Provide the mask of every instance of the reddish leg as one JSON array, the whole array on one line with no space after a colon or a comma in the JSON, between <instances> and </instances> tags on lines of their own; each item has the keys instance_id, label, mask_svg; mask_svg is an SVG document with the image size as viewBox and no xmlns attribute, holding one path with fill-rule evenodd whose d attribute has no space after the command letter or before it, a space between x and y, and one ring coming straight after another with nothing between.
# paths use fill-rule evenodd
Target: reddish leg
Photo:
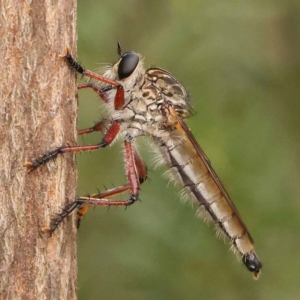
<instances>
[{"instance_id":1,"label":"reddish leg","mask_svg":"<svg viewBox=\"0 0 300 300\"><path fill-rule=\"evenodd\" d=\"M116 109L122 108L124 104L124 90L122 86L118 83L114 81L92 72L88 70L84 70L73 58L70 54L67 47L65 50L65 55L58 57L66 62L78 72L91 78L93 78L111 85L101 88L98 84L90 83L79 85L78 89L89 88L93 88L104 101L108 101L105 95L105 93L115 87L117 88L114 103ZM87 151L92 150L96 150L100 148L105 147L113 141L117 135L120 129L120 124L114 120L100 143L96 145L80 146L76 146L68 147L63 146L56 149L31 162L25 162L24 166L28 167L30 171L36 168L52 159L56 158L58 154L69 152ZM78 131L78 135L83 135L95 131L101 131L103 127L105 121L100 121L94 126L90 128L84 129Z\"/></svg>"},{"instance_id":2,"label":"reddish leg","mask_svg":"<svg viewBox=\"0 0 300 300\"><path fill-rule=\"evenodd\" d=\"M27 167L28 167L30 171L31 171L44 164L49 161L49 160L54 159L60 154L71 152L87 151L96 150L100 148L106 147L108 145L112 143L112 142L116 137L119 132L120 128L120 124L118 122L114 121L113 121L111 125L105 134L102 140L99 144L94 145L80 146L63 146L56 149L43 155L43 156L37 159L32 162L27 162L23 165Z\"/></svg>"},{"instance_id":3,"label":"reddish leg","mask_svg":"<svg viewBox=\"0 0 300 300\"><path fill-rule=\"evenodd\" d=\"M84 84L81 84L77 86L78 89L91 88L97 93L104 102L108 102L108 98L107 97L106 92L111 90L113 88L112 86L102 87L94 83L88 83ZM103 131L103 129L107 122L106 120L101 120L92 127L84 129L78 130L77 133L78 135L82 135L90 133L96 131Z\"/></svg>"},{"instance_id":4,"label":"reddish leg","mask_svg":"<svg viewBox=\"0 0 300 300\"><path fill-rule=\"evenodd\" d=\"M79 130L77 130L77 135L82 135L97 131L103 131L106 127L108 124L108 120L101 120L92 127Z\"/></svg>"},{"instance_id":5,"label":"reddish leg","mask_svg":"<svg viewBox=\"0 0 300 300\"><path fill-rule=\"evenodd\" d=\"M124 104L124 89L122 85L115 81L93 72L85 69L76 61L74 59L69 52L68 48L65 48L65 54L60 56L59 55L59 59L65 60L69 65L69 66L73 68L79 73L83 75L97 80L108 84L117 88L117 89L114 101L114 106L116 110L118 110L122 108Z\"/></svg>"},{"instance_id":6,"label":"reddish leg","mask_svg":"<svg viewBox=\"0 0 300 300\"><path fill-rule=\"evenodd\" d=\"M52 233L58 226L62 222L64 218L71 214L76 208L81 207L78 213L78 219L77 226L79 226L80 221L83 215L87 212L88 208L87 205L108 206L128 206L136 202L138 198L139 190L139 186L146 180L147 176L147 169L145 164L139 156L137 152L132 149L132 145L130 142L124 141L125 149L125 154L124 152L126 174L129 182L127 185L122 186L111 189L104 192L87 197L80 197L73 202L67 205L63 210L56 218L51 221L50 227L43 228L43 231L48 231ZM121 200L111 200L108 198L122 193L129 190L131 195L129 199L125 201Z\"/></svg>"},{"instance_id":7,"label":"reddish leg","mask_svg":"<svg viewBox=\"0 0 300 300\"><path fill-rule=\"evenodd\" d=\"M88 83L84 84L81 84L77 86L78 89L91 88L97 93L104 102L108 102L108 101L106 93L107 92L113 89L113 86L100 87L100 86L94 83Z\"/></svg>"}]
</instances>

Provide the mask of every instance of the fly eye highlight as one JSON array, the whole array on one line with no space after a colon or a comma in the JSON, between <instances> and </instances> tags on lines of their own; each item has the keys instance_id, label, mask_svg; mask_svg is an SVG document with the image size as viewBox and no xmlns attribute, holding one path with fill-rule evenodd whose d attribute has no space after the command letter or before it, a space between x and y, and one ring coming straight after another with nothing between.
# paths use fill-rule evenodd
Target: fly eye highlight
<instances>
[{"instance_id":1,"label":"fly eye highlight","mask_svg":"<svg viewBox=\"0 0 300 300\"><path fill-rule=\"evenodd\" d=\"M120 80L124 79L128 77L133 73L137 66L139 62L139 56L134 52L127 52L129 53L124 53L121 58L118 68L118 76Z\"/></svg>"}]
</instances>

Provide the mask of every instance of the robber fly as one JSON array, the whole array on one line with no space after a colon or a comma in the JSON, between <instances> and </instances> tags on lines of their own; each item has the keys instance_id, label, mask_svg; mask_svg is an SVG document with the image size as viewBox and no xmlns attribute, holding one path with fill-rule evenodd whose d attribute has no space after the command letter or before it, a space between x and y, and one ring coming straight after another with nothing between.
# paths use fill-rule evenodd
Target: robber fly
<instances>
[{"instance_id":1,"label":"robber fly","mask_svg":"<svg viewBox=\"0 0 300 300\"><path fill-rule=\"evenodd\" d=\"M171 178L181 184L184 192L215 225L219 233L228 238L232 248L241 258L247 269L253 273L254 277L258 278L262 265L254 249L253 240L241 217L200 146L183 120L191 115L188 102L188 96L184 87L168 72L159 68L144 69L142 56L134 52L122 53L120 45L118 44L119 59L117 63L107 68L103 76L83 68L71 55L68 49L59 58L64 61L77 72L94 80L78 86L79 89L92 88L104 102L109 118L101 120L92 127L78 131L79 135L102 130L103 136L101 142L95 145L79 146L63 146L45 154L31 162L26 162L25 166L31 171L64 153L99 149L108 146L119 136L124 142L124 154L125 166L128 184L108 190L104 192L87 197L80 197L70 203L51 221L50 226L43 229L52 233L62 221L76 209L78 209L79 220L86 211L88 205L107 206L130 206L138 200L140 186L147 178L147 168L139 154L135 145L136 139L141 136L148 136L154 143L156 149L161 155L161 160L169 165ZM129 190L130 196L127 201L115 200L109 198Z\"/></svg>"}]
</instances>

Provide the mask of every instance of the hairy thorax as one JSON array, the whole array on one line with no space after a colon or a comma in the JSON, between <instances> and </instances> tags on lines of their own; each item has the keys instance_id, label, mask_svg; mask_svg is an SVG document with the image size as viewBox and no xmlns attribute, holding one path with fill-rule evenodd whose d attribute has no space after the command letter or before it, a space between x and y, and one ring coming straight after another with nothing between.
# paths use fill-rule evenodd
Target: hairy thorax
<instances>
[{"instance_id":1,"label":"hairy thorax","mask_svg":"<svg viewBox=\"0 0 300 300\"><path fill-rule=\"evenodd\" d=\"M169 73L163 69L153 68L144 71L141 64L141 71L138 70L134 75L125 80L120 83L124 86L125 98L125 106L120 110L109 109L112 120L122 120L122 134L127 140L131 140L136 137L150 135L153 137L166 139L171 134L173 125L175 125L175 121L168 112L168 107L172 106L176 112L181 118L187 118L190 114L188 103L188 98L187 93L183 86ZM109 77L114 77L112 68L111 73ZM114 100L114 93L109 97Z\"/></svg>"}]
</instances>

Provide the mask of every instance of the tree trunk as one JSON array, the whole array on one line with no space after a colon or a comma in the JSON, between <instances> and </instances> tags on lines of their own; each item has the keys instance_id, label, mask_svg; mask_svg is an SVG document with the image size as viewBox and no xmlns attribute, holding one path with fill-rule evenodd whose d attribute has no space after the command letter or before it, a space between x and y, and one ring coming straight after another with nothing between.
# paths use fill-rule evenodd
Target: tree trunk
<instances>
[{"instance_id":1,"label":"tree trunk","mask_svg":"<svg viewBox=\"0 0 300 300\"><path fill-rule=\"evenodd\" d=\"M68 46L72 54L76 53L76 0L57 1L34 1L0 0L0 146L0 299L76 299L76 229L74 220L67 219L52 236L41 232L41 227L49 225L50 219L68 201L74 200L77 176L74 155L66 154L30 173L23 167L24 161L29 161L63 144L76 144L76 117L77 105L75 75L69 69L65 63L57 59L58 55L63 53L64 47Z\"/></svg>"}]
</instances>

